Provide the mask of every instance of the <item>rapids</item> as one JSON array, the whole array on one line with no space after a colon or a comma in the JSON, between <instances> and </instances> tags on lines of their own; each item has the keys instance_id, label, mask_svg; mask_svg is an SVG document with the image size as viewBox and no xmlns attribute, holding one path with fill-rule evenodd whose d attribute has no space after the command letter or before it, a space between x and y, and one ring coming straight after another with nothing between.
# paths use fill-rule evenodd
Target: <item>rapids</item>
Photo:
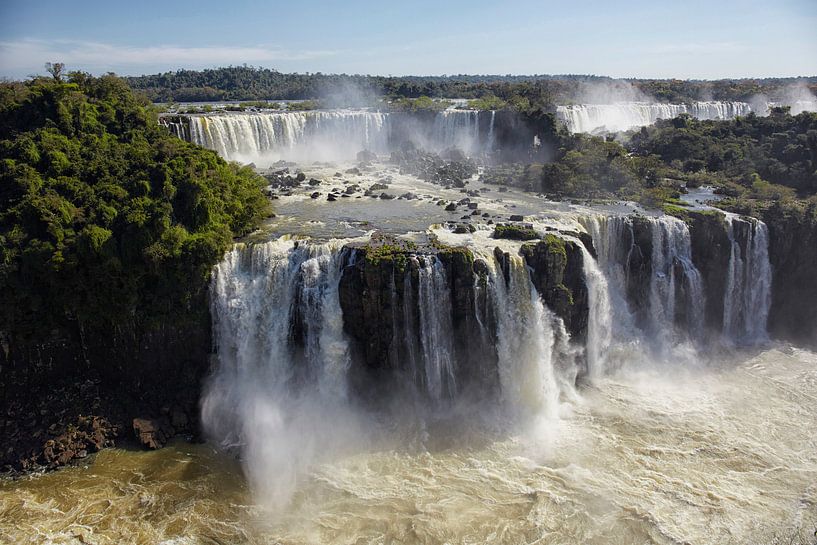
<instances>
[{"instance_id":1,"label":"rapids","mask_svg":"<svg viewBox=\"0 0 817 545\"><path fill-rule=\"evenodd\" d=\"M156 452L104 450L89 465L0 484L0 535L6 543L161 543L165 544L448 543L586 543L590 544L673 543L711 544L788 542L796 532L805 544L817 523L817 457L815 399L817 354L787 349L773 349L694 369L672 365L619 371L598 380L577 399L561 404L561 431L545 449L533 434L508 434L488 426L473 426L433 442L418 451L404 448L406 438L385 435L363 449L311 466L299 481L289 506L273 515L257 504L238 465L205 445L177 444Z\"/></svg>"},{"instance_id":2,"label":"rapids","mask_svg":"<svg viewBox=\"0 0 817 545\"><path fill-rule=\"evenodd\" d=\"M770 343L766 331L772 283L768 228L760 221L726 215L730 248L724 293L708 293L693 256L690 230L686 222L624 202L594 205L559 202L470 180L468 202L460 189L441 187L399 172L395 166L375 162L354 170L338 163L303 166L304 175L322 183L277 194L274 217L257 233L233 247L214 269L210 289L214 359L202 396L202 421L207 444L175 444L157 452L105 449L82 466L0 482L0 538L6 542L211 544L458 543L763 543L798 533L805 540L817 524L816 354ZM201 116L189 128L227 157L300 146L318 132L332 149L377 148L390 121L371 111L336 117L324 113L298 118L285 114ZM535 265L525 257L520 241L493 238L493 225L506 221L518 214L545 239L556 240L545 264L573 258L585 290L586 323L580 328L546 303L548 286L537 289ZM382 338L352 339L345 309L364 297L383 312ZM481 139L493 133L476 114L442 112L432 131ZM377 268L378 256L363 252L377 230L412 248L402 268ZM707 297L723 299L715 336L703 334ZM364 362L360 349L383 339L390 342L384 361ZM383 182L392 198L369 197L348 188ZM445 252L446 246L466 249L467 275ZM451 227L466 220L474 228L454 232ZM455 212L442 205L459 202Z\"/></svg>"}]
</instances>

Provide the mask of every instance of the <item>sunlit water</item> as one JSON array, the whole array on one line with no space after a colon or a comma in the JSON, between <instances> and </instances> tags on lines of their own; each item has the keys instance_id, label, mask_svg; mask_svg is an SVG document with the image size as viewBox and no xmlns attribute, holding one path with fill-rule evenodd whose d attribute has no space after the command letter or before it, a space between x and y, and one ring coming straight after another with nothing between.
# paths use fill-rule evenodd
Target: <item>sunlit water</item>
<instances>
[{"instance_id":1,"label":"sunlit water","mask_svg":"<svg viewBox=\"0 0 817 545\"><path fill-rule=\"evenodd\" d=\"M559 422L551 430L482 428L475 426L450 436L437 429L423 448L396 432L310 468L298 477L295 493L286 507L273 510L257 503L237 463L203 445L180 444L155 452L106 450L88 465L0 484L0 541L7 543L345 543L516 543L769 543L772 536L789 536L794 529L809 537L817 524L817 354L780 348L714 367L703 365L698 369L668 365L624 369L580 389L576 397L561 402Z\"/></svg>"}]
</instances>

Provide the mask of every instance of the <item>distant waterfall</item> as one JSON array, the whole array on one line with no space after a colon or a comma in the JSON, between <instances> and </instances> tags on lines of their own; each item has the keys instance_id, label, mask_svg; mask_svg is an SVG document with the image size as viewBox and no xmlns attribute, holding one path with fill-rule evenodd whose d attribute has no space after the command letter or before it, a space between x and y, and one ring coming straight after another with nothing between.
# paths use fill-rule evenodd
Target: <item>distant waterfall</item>
<instances>
[{"instance_id":1,"label":"distant waterfall","mask_svg":"<svg viewBox=\"0 0 817 545\"><path fill-rule=\"evenodd\" d=\"M436 114L432 131L432 140L438 149L443 149L453 147L469 152L480 151L480 128L479 123L480 111L474 110L446 109Z\"/></svg>"},{"instance_id":2,"label":"distant waterfall","mask_svg":"<svg viewBox=\"0 0 817 545\"><path fill-rule=\"evenodd\" d=\"M766 328L771 301L771 267L768 254L769 239L767 227L763 221L727 214L727 228L731 245L724 303L724 316L723 327L724 335L729 341L739 344L755 344L768 338Z\"/></svg>"},{"instance_id":3,"label":"distant waterfall","mask_svg":"<svg viewBox=\"0 0 817 545\"><path fill-rule=\"evenodd\" d=\"M730 101L726 102L709 101L686 104L673 104L638 102L626 102L610 104L583 104L563 106L557 106L557 118L562 121L569 131L590 133L603 130L611 132L622 131L641 126L653 125L658 119L670 119L684 113L703 120L730 119L746 115L752 111L750 103Z\"/></svg>"},{"instance_id":4,"label":"distant waterfall","mask_svg":"<svg viewBox=\"0 0 817 545\"><path fill-rule=\"evenodd\" d=\"M452 341L451 304L445 270L441 262L432 256L424 259L419 270L418 289L423 368L423 376L428 394L433 400L452 399L456 391L456 380L454 368L454 350Z\"/></svg>"},{"instance_id":5,"label":"distant waterfall","mask_svg":"<svg viewBox=\"0 0 817 545\"><path fill-rule=\"evenodd\" d=\"M388 150L388 132L386 128L387 115L379 112L338 110L334 111L235 113L212 115L193 115L188 117L190 125L190 141L216 151L225 159L251 161L266 157L275 159L284 157L289 159L310 158L336 159L354 157L357 152L364 149L384 153Z\"/></svg>"},{"instance_id":6,"label":"distant waterfall","mask_svg":"<svg viewBox=\"0 0 817 545\"><path fill-rule=\"evenodd\" d=\"M431 117L418 116L405 112L380 112L365 110L323 110L296 112L226 112L160 117L160 122L178 137L213 150L226 159L244 162L260 162L280 160L353 160L358 152L365 149L380 154L388 154L409 136L419 146L436 153L454 147L470 155L492 150L495 145L495 130L496 112L454 109L447 109L436 113Z\"/></svg>"}]
</instances>

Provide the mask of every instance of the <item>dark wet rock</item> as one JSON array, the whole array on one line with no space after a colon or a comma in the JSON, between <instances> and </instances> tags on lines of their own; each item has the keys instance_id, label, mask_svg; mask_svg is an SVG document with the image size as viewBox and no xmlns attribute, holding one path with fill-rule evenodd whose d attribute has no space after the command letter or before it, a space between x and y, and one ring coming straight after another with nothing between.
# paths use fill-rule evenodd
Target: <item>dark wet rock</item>
<instances>
[{"instance_id":1,"label":"dark wet rock","mask_svg":"<svg viewBox=\"0 0 817 545\"><path fill-rule=\"evenodd\" d=\"M457 209L457 204L452 202L453 203L449 203L445 208L446 211L456 211Z\"/></svg>"},{"instance_id":2,"label":"dark wet rock","mask_svg":"<svg viewBox=\"0 0 817 545\"><path fill-rule=\"evenodd\" d=\"M356 156L357 160L361 162L372 162L377 161L378 158L376 154L368 150L363 150L358 152Z\"/></svg>"},{"instance_id":3,"label":"dark wet rock","mask_svg":"<svg viewBox=\"0 0 817 545\"><path fill-rule=\"evenodd\" d=\"M321 193L319 192L314 192L310 195L311 199L316 199L321 196Z\"/></svg>"},{"instance_id":4,"label":"dark wet rock","mask_svg":"<svg viewBox=\"0 0 817 545\"><path fill-rule=\"evenodd\" d=\"M493 237L499 239L506 239L527 241L536 239L541 237L534 229L532 225L528 224L519 225L513 224L500 224L495 227Z\"/></svg>"},{"instance_id":5,"label":"dark wet rock","mask_svg":"<svg viewBox=\"0 0 817 545\"><path fill-rule=\"evenodd\" d=\"M583 344L587 331L589 312L589 304L587 287L584 279L583 264L583 254L577 243L563 239L553 234L548 234L539 243L522 245L521 252L531 269L531 279L548 307L558 316L562 318L573 342Z\"/></svg>"},{"instance_id":6,"label":"dark wet rock","mask_svg":"<svg viewBox=\"0 0 817 545\"><path fill-rule=\"evenodd\" d=\"M464 234L473 233L477 230L473 225L469 224L457 224L454 230L454 234Z\"/></svg>"},{"instance_id":7,"label":"dark wet rock","mask_svg":"<svg viewBox=\"0 0 817 545\"><path fill-rule=\"evenodd\" d=\"M409 200L413 200L418 198L417 195L411 192L408 192L401 195L400 198L401 199Z\"/></svg>"},{"instance_id":8,"label":"dark wet rock","mask_svg":"<svg viewBox=\"0 0 817 545\"><path fill-rule=\"evenodd\" d=\"M302 172L298 172L295 177L295 180L300 183L306 180L306 175Z\"/></svg>"},{"instance_id":9,"label":"dark wet rock","mask_svg":"<svg viewBox=\"0 0 817 545\"><path fill-rule=\"evenodd\" d=\"M321 180L314 178L310 178L308 183L309 183L310 186L317 186L321 184L322 182Z\"/></svg>"},{"instance_id":10,"label":"dark wet rock","mask_svg":"<svg viewBox=\"0 0 817 545\"><path fill-rule=\"evenodd\" d=\"M477 210L479 205L477 204L479 203L469 202L468 205L467 205L470 210Z\"/></svg>"},{"instance_id":11,"label":"dark wet rock","mask_svg":"<svg viewBox=\"0 0 817 545\"><path fill-rule=\"evenodd\" d=\"M377 182L373 184L369 187L370 192L371 191L380 191L385 190L390 188L387 184L379 182Z\"/></svg>"},{"instance_id":12,"label":"dark wet rock","mask_svg":"<svg viewBox=\"0 0 817 545\"><path fill-rule=\"evenodd\" d=\"M167 441L175 435L175 431L166 417L157 419L137 418L133 419L133 429L136 437L142 445L150 449L158 449L164 447Z\"/></svg>"},{"instance_id":13,"label":"dark wet rock","mask_svg":"<svg viewBox=\"0 0 817 545\"><path fill-rule=\"evenodd\" d=\"M817 282L814 275L817 270L817 204L812 203L799 207L794 207L773 203L760 210L760 218L767 224L769 231L769 256L772 269L772 297L768 325L770 332L777 337L804 344L817 350Z\"/></svg>"},{"instance_id":14,"label":"dark wet rock","mask_svg":"<svg viewBox=\"0 0 817 545\"><path fill-rule=\"evenodd\" d=\"M335 202L337 199L336 195L330 194L327 197L327 201L331 202Z\"/></svg>"},{"instance_id":15,"label":"dark wet rock","mask_svg":"<svg viewBox=\"0 0 817 545\"><path fill-rule=\"evenodd\" d=\"M509 220L513 222L519 222L524 221L524 216L515 214L510 216Z\"/></svg>"},{"instance_id":16,"label":"dark wet rock","mask_svg":"<svg viewBox=\"0 0 817 545\"><path fill-rule=\"evenodd\" d=\"M382 200L390 200L395 199L395 196L384 192L380 194L379 198Z\"/></svg>"}]
</instances>

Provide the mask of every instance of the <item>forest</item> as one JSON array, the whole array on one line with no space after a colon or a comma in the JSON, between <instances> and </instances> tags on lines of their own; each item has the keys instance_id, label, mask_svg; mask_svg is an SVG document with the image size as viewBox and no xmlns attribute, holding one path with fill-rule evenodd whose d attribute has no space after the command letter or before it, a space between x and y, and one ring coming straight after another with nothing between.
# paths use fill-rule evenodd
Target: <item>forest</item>
<instances>
[{"instance_id":1,"label":"forest","mask_svg":"<svg viewBox=\"0 0 817 545\"><path fill-rule=\"evenodd\" d=\"M669 79L630 79L616 80L608 77L589 75L468 75L384 77L380 76L310 73L302 74L279 72L271 69L248 66L231 66L201 70L183 70L125 78L133 88L143 91L154 102L193 102L198 101L315 99L341 96L350 104L370 96L417 98L423 96L435 98L480 98L493 95L509 103L518 97L551 105L574 102L583 94L599 87L609 87L663 102L687 102L699 100L748 100L761 93L772 99L780 98L787 88L794 84L806 85L813 93L817 88L817 77L797 78L726 79L713 81Z\"/></svg>"},{"instance_id":2,"label":"forest","mask_svg":"<svg viewBox=\"0 0 817 545\"><path fill-rule=\"evenodd\" d=\"M27 345L41 340L55 328L78 327L82 330L149 323L185 314L191 299L206 289L210 271L236 237L244 234L269 213L268 203L261 191L262 180L250 168L227 163L212 152L173 137L157 123L156 114L144 97L133 93L125 81L113 76L92 77L81 72L0 85L0 246L0 328L7 343Z\"/></svg>"}]
</instances>

